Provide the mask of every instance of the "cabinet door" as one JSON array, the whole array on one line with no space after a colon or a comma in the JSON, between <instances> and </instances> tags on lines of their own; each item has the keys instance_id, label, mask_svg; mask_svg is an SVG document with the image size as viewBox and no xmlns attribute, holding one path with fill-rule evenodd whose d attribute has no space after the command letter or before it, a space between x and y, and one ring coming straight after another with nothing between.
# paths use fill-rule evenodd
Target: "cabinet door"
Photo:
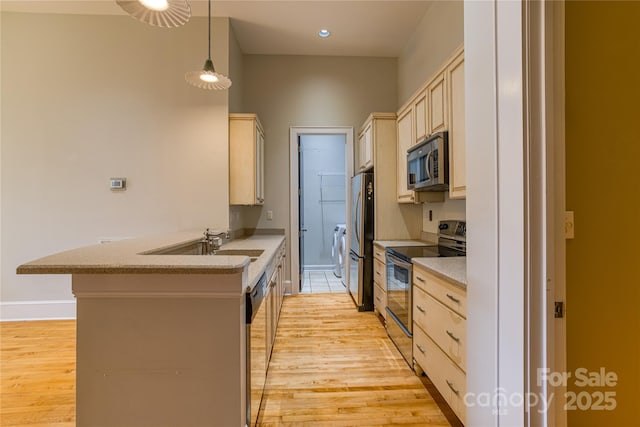
<instances>
[{"instance_id":1,"label":"cabinet door","mask_svg":"<svg viewBox=\"0 0 640 427\"><path fill-rule=\"evenodd\" d=\"M449 194L451 199L464 199L466 196L466 145L465 122L465 97L464 74L464 58L462 53L450 65L447 70L449 88L448 93L449 99L448 103L449 111L449 148L450 162L449 169L450 177Z\"/></svg>"},{"instance_id":2,"label":"cabinet door","mask_svg":"<svg viewBox=\"0 0 640 427\"><path fill-rule=\"evenodd\" d=\"M366 127L359 137L359 170L363 171L373 167L373 149L372 126L371 121Z\"/></svg>"},{"instance_id":3,"label":"cabinet door","mask_svg":"<svg viewBox=\"0 0 640 427\"><path fill-rule=\"evenodd\" d=\"M413 108L410 107L399 114L397 121L397 199L398 203L413 203L415 197L413 191L407 188L407 151L411 146L415 140L413 136Z\"/></svg>"},{"instance_id":4,"label":"cabinet door","mask_svg":"<svg viewBox=\"0 0 640 427\"><path fill-rule=\"evenodd\" d=\"M445 73L442 73L435 78L428 86L429 110L428 133L432 134L446 129L447 121L446 94Z\"/></svg>"},{"instance_id":5,"label":"cabinet door","mask_svg":"<svg viewBox=\"0 0 640 427\"><path fill-rule=\"evenodd\" d=\"M428 134L427 125L427 93L428 92L424 91L418 95L413 104L415 129L414 133L415 143L419 142L425 138Z\"/></svg>"},{"instance_id":6,"label":"cabinet door","mask_svg":"<svg viewBox=\"0 0 640 427\"><path fill-rule=\"evenodd\" d=\"M256 127L256 166L255 164L256 172L256 178L255 182L256 190L256 204L260 205L264 203L264 136L260 130L260 129Z\"/></svg>"}]
</instances>

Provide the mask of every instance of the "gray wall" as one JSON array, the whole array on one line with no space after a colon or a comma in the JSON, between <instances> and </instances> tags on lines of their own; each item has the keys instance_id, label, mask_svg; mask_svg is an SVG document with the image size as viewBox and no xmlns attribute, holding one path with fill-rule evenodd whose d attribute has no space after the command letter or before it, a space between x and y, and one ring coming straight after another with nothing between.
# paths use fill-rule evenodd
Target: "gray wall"
<instances>
[{"instance_id":1,"label":"gray wall","mask_svg":"<svg viewBox=\"0 0 640 427\"><path fill-rule=\"evenodd\" d=\"M464 34L464 6L462 1L454 0L450 1L434 1L428 8L421 22L405 47L402 54L398 59L398 106L405 104L418 88L438 70L458 47L463 44ZM423 203L423 231L437 233L438 221L446 219L466 219L466 204L464 200L450 200L447 194L443 203ZM430 210L432 214L432 221L428 220Z\"/></svg>"},{"instance_id":2,"label":"gray wall","mask_svg":"<svg viewBox=\"0 0 640 427\"><path fill-rule=\"evenodd\" d=\"M353 126L354 138L370 111L397 111L397 64L395 58L289 56L244 55L244 105L247 112L254 112L258 114L265 128L266 179L265 196L266 201L263 208L248 208L244 218L245 227L284 228L289 239L289 128L293 126ZM272 222L266 219L266 210L272 210L274 214Z\"/></svg>"},{"instance_id":3,"label":"gray wall","mask_svg":"<svg viewBox=\"0 0 640 427\"><path fill-rule=\"evenodd\" d=\"M433 75L454 50L463 43L464 35L464 16L463 1L457 0L433 1L427 9L415 32L405 46L402 53L398 59L398 106L404 104L409 98L425 81L429 77Z\"/></svg>"},{"instance_id":4,"label":"gray wall","mask_svg":"<svg viewBox=\"0 0 640 427\"><path fill-rule=\"evenodd\" d=\"M188 85L184 79L184 72L201 69L206 58L207 42L207 19L195 17L186 26L170 30L149 26L126 16L97 16L5 13L1 14L2 95L1 163L2 195L2 265L1 292L3 317L16 310L24 314L62 316L75 313L69 276L16 276L15 271L19 264L59 251L97 243L100 238L132 237L179 229L228 226L228 92L204 91ZM217 70L228 73L228 18L216 18L213 23L213 57ZM127 192L115 193L108 189L109 177L128 177ZM23 305L10 305L15 301L30 302Z\"/></svg>"},{"instance_id":5,"label":"gray wall","mask_svg":"<svg viewBox=\"0 0 640 427\"><path fill-rule=\"evenodd\" d=\"M305 268L319 268L323 266L330 266L333 262L331 253L335 224L345 224L346 219L345 156L346 142L343 135L304 135L300 137L301 159L300 169L303 180L302 192L303 196L303 203L302 209L304 222L301 226L307 229L304 235L304 250L302 262Z\"/></svg>"}]
</instances>

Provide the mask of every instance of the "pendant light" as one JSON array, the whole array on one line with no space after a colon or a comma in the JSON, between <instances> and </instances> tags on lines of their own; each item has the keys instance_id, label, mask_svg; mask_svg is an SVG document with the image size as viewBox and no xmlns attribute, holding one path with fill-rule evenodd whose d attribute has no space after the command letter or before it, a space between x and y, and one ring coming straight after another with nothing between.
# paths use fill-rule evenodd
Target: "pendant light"
<instances>
[{"instance_id":1,"label":"pendant light","mask_svg":"<svg viewBox=\"0 0 640 427\"><path fill-rule=\"evenodd\" d=\"M185 0L116 0L116 3L125 11L133 17L141 21L158 27L171 28L181 26L188 22L191 16L191 9L189 3Z\"/></svg>"},{"instance_id":2,"label":"pendant light","mask_svg":"<svg viewBox=\"0 0 640 427\"><path fill-rule=\"evenodd\" d=\"M187 72L185 75L185 79L188 83L201 89L216 90L224 90L229 88L232 84L231 80L222 74L216 72L211 57L211 0L209 0L208 5L208 58L205 62L203 70L199 71Z\"/></svg>"}]
</instances>

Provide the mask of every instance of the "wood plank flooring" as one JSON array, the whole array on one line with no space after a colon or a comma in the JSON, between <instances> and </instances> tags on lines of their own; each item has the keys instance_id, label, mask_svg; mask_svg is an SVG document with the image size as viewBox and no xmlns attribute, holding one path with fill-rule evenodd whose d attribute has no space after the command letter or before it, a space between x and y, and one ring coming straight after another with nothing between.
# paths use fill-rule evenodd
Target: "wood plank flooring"
<instances>
[{"instance_id":1,"label":"wood plank flooring","mask_svg":"<svg viewBox=\"0 0 640 427\"><path fill-rule=\"evenodd\" d=\"M71 427L75 425L75 321L32 321L28 322L0 322L0 426L21 426L38 427L42 426Z\"/></svg>"},{"instance_id":2,"label":"wood plank flooring","mask_svg":"<svg viewBox=\"0 0 640 427\"><path fill-rule=\"evenodd\" d=\"M261 426L382 426L397 425L450 426L447 420L421 382L409 368L391 341L375 315L371 312L358 313L348 294L309 294L285 299L268 374L265 393L258 421Z\"/></svg>"},{"instance_id":3,"label":"wood plank flooring","mask_svg":"<svg viewBox=\"0 0 640 427\"><path fill-rule=\"evenodd\" d=\"M344 294L309 294L285 298L259 419L260 426L383 426L394 425L449 426L448 422L421 382L408 367L387 337L383 327L373 313L357 313L348 295ZM75 321L38 321L34 322L0 322L0 426L39 427L43 426L70 427L75 426Z\"/></svg>"}]
</instances>

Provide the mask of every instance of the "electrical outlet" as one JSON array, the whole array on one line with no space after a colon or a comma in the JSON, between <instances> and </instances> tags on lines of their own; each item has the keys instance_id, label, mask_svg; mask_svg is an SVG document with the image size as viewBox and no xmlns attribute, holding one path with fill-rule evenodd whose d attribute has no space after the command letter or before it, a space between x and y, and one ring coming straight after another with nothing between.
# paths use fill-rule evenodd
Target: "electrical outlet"
<instances>
[{"instance_id":1,"label":"electrical outlet","mask_svg":"<svg viewBox=\"0 0 640 427\"><path fill-rule=\"evenodd\" d=\"M566 211L565 214L565 239L574 239L575 233L574 211Z\"/></svg>"},{"instance_id":2,"label":"electrical outlet","mask_svg":"<svg viewBox=\"0 0 640 427\"><path fill-rule=\"evenodd\" d=\"M267 220L273 220L273 212L272 210L268 210L267 213Z\"/></svg>"}]
</instances>

